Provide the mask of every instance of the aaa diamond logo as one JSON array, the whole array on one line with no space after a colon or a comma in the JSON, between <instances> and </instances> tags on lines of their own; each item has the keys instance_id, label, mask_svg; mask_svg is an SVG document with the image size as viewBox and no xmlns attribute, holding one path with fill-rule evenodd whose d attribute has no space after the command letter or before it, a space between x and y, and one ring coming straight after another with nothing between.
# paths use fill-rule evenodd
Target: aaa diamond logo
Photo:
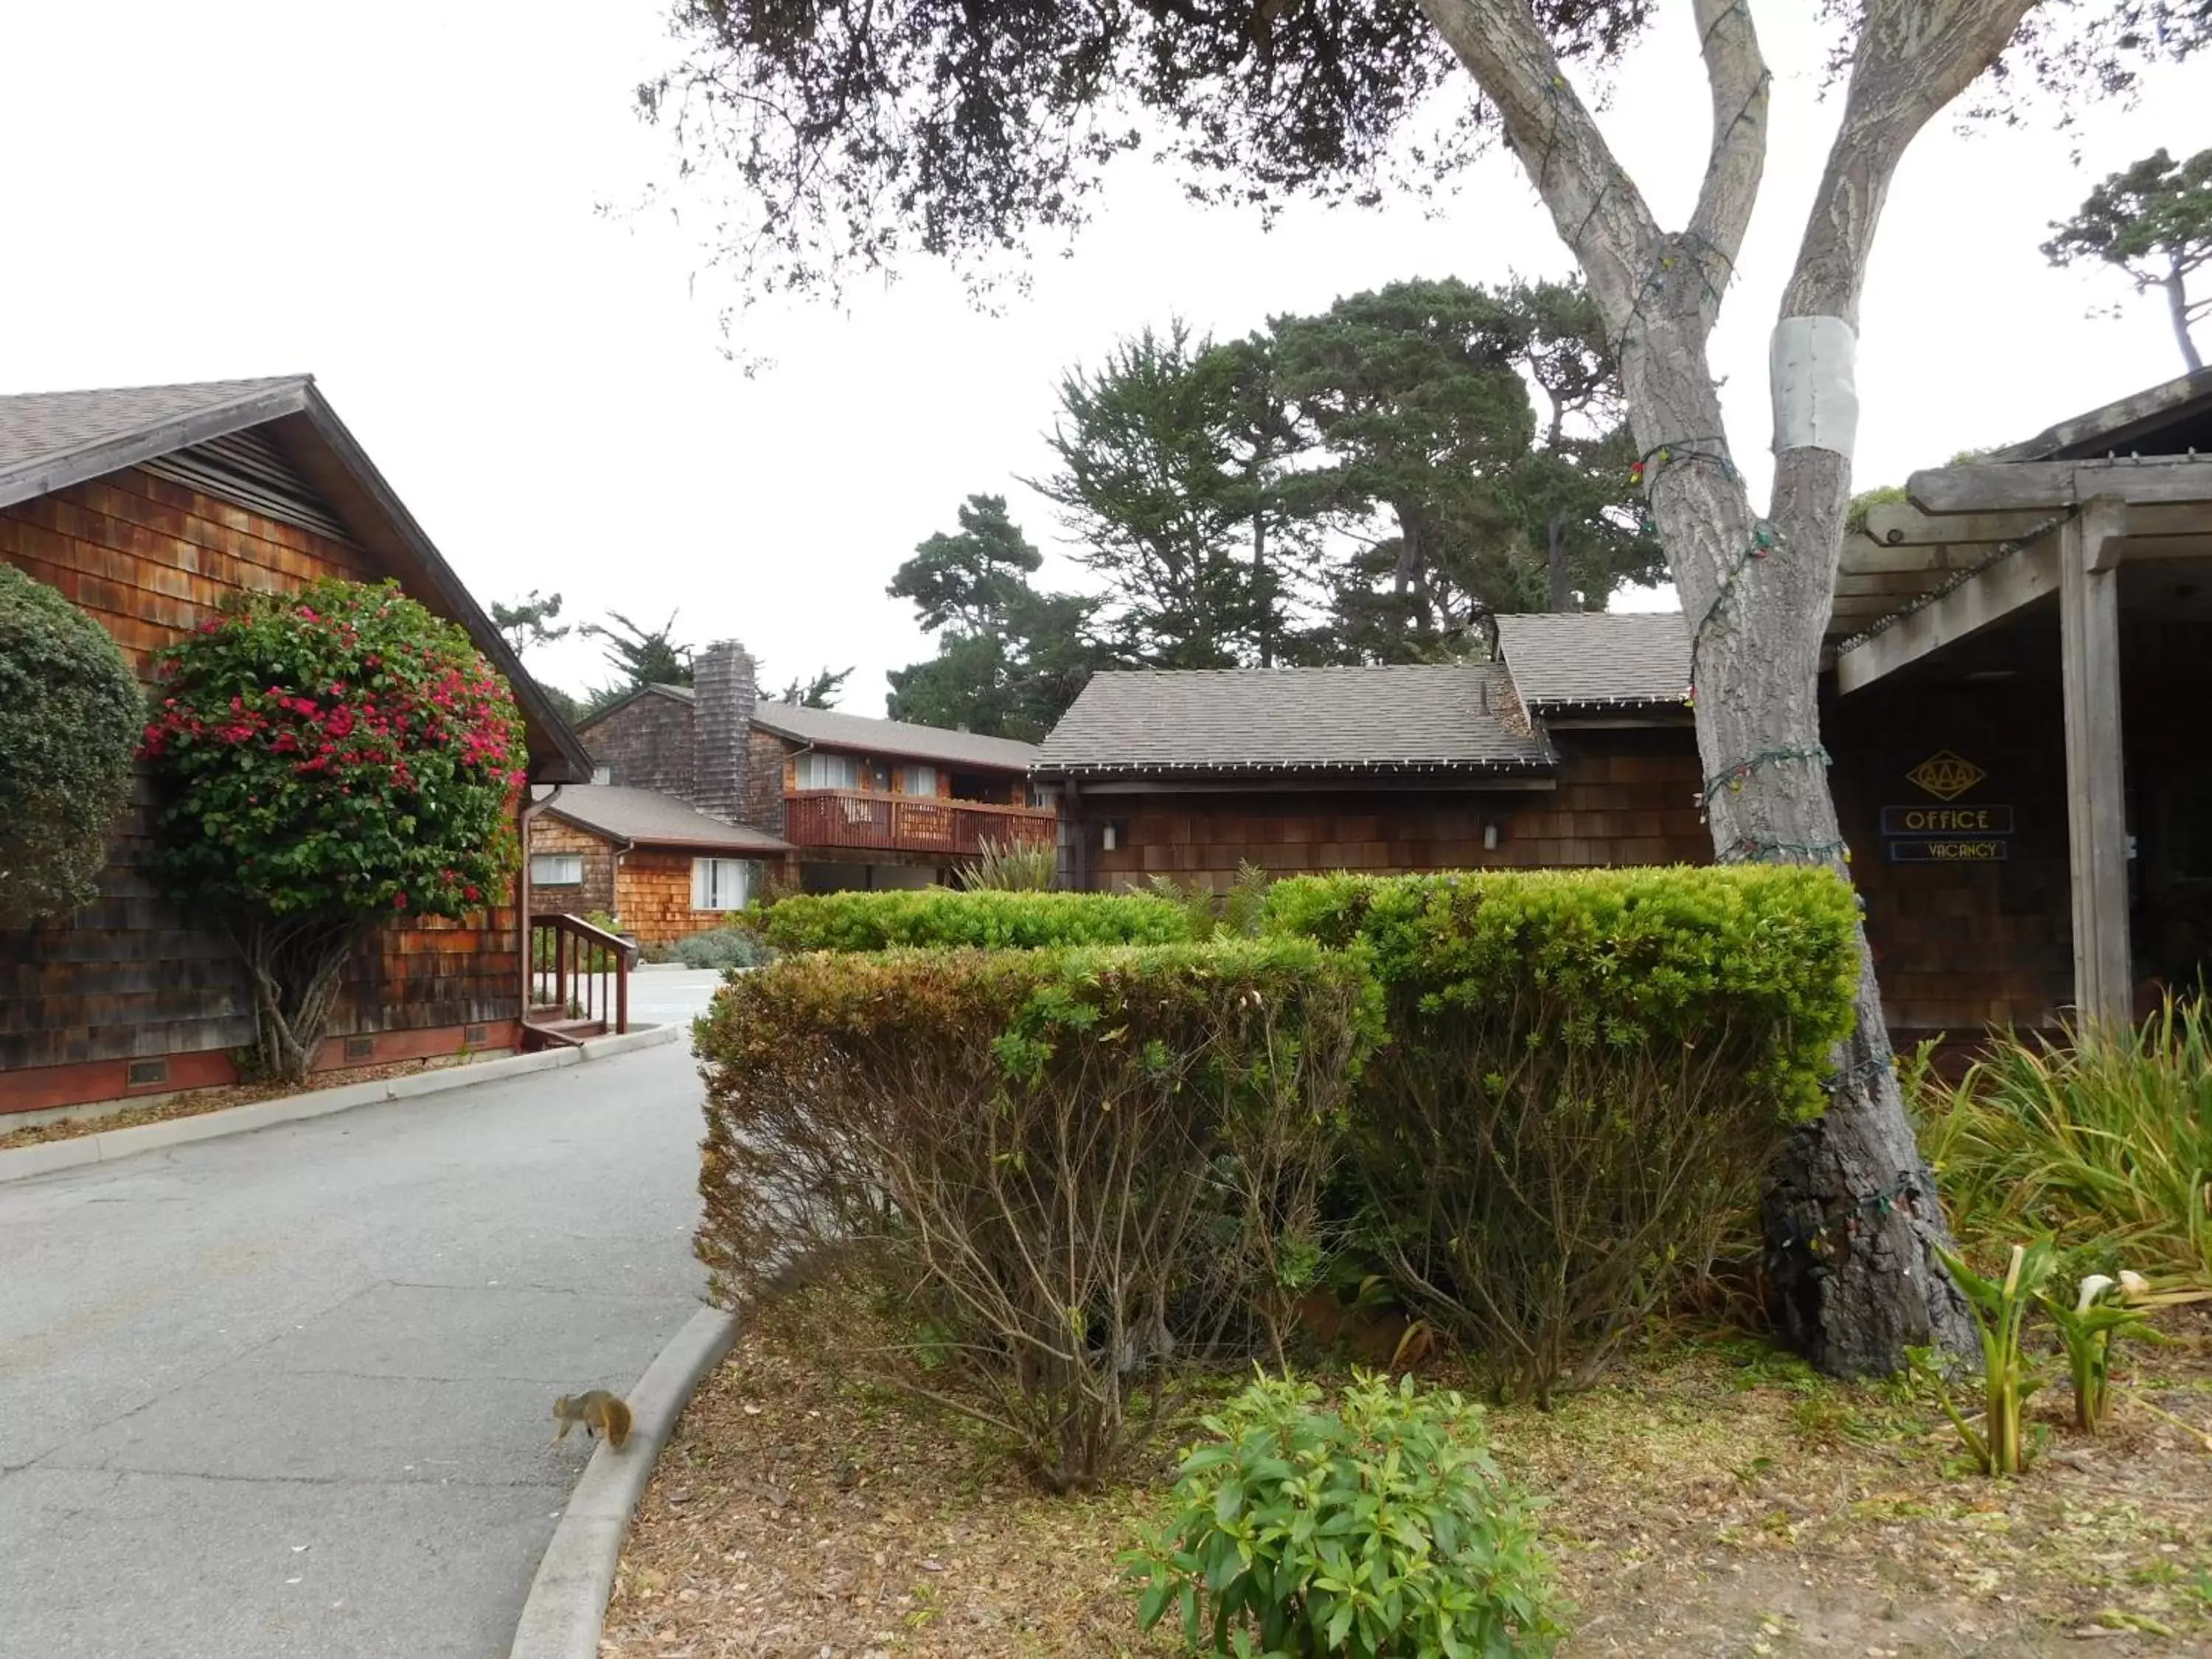
<instances>
[{"instance_id":1,"label":"aaa diamond logo","mask_svg":"<svg viewBox=\"0 0 2212 1659\"><path fill-rule=\"evenodd\" d=\"M1974 787L1988 775L1984 769L1947 750L1935 753L1905 775L1908 780L1939 800L1949 801Z\"/></svg>"}]
</instances>

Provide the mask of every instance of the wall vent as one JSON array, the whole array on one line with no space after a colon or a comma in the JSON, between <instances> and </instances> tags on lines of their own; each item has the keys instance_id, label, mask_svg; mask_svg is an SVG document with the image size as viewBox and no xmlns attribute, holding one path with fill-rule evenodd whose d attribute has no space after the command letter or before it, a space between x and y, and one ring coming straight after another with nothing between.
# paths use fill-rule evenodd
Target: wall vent
<instances>
[{"instance_id":1,"label":"wall vent","mask_svg":"<svg viewBox=\"0 0 2212 1659\"><path fill-rule=\"evenodd\" d=\"M167 1083L168 1077L168 1060L165 1058L131 1060L127 1066L126 1086L136 1087Z\"/></svg>"},{"instance_id":2,"label":"wall vent","mask_svg":"<svg viewBox=\"0 0 2212 1659\"><path fill-rule=\"evenodd\" d=\"M373 1035L348 1036L343 1040L343 1057L349 1060L366 1060L374 1058L376 1040Z\"/></svg>"},{"instance_id":3,"label":"wall vent","mask_svg":"<svg viewBox=\"0 0 2212 1659\"><path fill-rule=\"evenodd\" d=\"M249 428L158 457L142 464L147 471L262 514L342 541L352 540L343 523L322 495L296 471L270 436L259 428Z\"/></svg>"},{"instance_id":4,"label":"wall vent","mask_svg":"<svg viewBox=\"0 0 2212 1659\"><path fill-rule=\"evenodd\" d=\"M470 1024L464 1027L463 1040L465 1046L476 1048L484 1046L489 1041L488 1026L484 1024Z\"/></svg>"}]
</instances>

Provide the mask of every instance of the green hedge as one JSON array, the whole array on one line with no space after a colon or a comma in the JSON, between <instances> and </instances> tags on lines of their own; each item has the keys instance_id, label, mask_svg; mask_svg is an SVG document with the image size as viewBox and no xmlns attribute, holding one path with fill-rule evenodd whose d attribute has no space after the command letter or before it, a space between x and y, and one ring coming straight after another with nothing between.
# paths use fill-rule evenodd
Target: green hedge
<instances>
[{"instance_id":1,"label":"green hedge","mask_svg":"<svg viewBox=\"0 0 2212 1659\"><path fill-rule=\"evenodd\" d=\"M1764 867L1305 878L1278 883L1267 903L1270 930L1363 951L1386 995L1390 1042L1364 1073L1346 1151L1364 1237L1408 1300L1488 1361L1502 1387L1547 1396L1556 1383L1587 1377L1640 1318L1703 1268L1754 1197L1760 1175L1795 1122L1819 1109L1832 1047L1850 1030L1857 974L1855 901L1847 885L1825 871Z\"/></svg>"},{"instance_id":2,"label":"green hedge","mask_svg":"<svg viewBox=\"0 0 2212 1659\"><path fill-rule=\"evenodd\" d=\"M1297 939L1055 951L922 951L790 956L728 984L696 1030L708 1090L697 1249L716 1299L731 1306L764 1291L799 1260L839 1259L927 1322L933 1389L1010 1434L1050 1485L1089 1485L1107 1469L1188 1354L1279 1351L1292 1304L1319 1265L1322 1197L1355 1070L1380 1029L1378 996L1354 957Z\"/></svg>"},{"instance_id":3,"label":"green hedge","mask_svg":"<svg viewBox=\"0 0 2212 1659\"><path fill-rule=\"evenodd\" d=\"M0 562L0 927L15 928L88 904L97 896L97 878L106 862L106 840L129 798L132 755L144 713L137 684L116 642L93 618L51 586L5 562Z\"/></svg>"},{"instance_id":4,"label":"green hedge","mask_svg":"<svg viewBox=\"0 0 2212 1659\"><path fill-rule=\"evenodd\" d=\"M872 951L901 947L1013 949L1166 944L1187 941L1192 934L1189 917L1179 905L1152 896L994 890L958 891L933 890L842 893L787 897L768 909L763 932L768 943L781 951Z\"/></svg>"}]
</instances>

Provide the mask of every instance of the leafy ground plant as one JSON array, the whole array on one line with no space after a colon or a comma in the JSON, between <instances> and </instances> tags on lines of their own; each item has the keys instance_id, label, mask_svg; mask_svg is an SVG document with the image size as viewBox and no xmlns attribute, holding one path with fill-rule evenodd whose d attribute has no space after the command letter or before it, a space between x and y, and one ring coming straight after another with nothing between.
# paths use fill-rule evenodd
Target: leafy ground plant
<instances>
[{"instance_id":1,"label":"leafy ground plant","mask_svg":"<svg viewBox=\"0 0 2212 1659\"><path fill-rule=\"evenodd\" d=\"M1147 1631L1176 1611L1186 1641L1197 1651L1244 1659L1346 1656L1358 1659L1472 1658L1551 1652L1561 1631L1559 1607L1527 1502L1505 1482L1488 1454L1483 1413L1458 1395L1358 1374L1330 1411L1312 1383L1263 1376L1202 1425L1212 1437L1184 1457L1172 1495L1173 1517L1127 1559L1139 1590L1139 1621Z\"/></svg>"},{"instance_id":2,"label":"leafy ground plant","mask_svg":"<svg viewBox=\"0 0 2212 1659\"><path fill-rule=\"evenodd\" d=\"M2100 1273L2084 1279L2072 1304L2043 1291L2036 1297L2058 1331L2066 1353L2075 1398L2075 1426L2084 1433L2095 1434L2109 1407L2112 1344L2120 1334L2147 1322L2147 1310L2126 1304L2122 1281ZM2125 1279L2142 1284L2139 1277L2130 1273Z\"/></svg>"},{"instance_id":3,"label":"leafy ground plant","mask_svg":"<svg viewBox=\"0 0 2212 1659\"><path fill-rule=\"evenodd\" d=\"M2212 1007L2203 997L2167 1000L2141 1027L2063 1031L2051 1038L2003 1037L1953 1087L1921 1092L1922 1146L1941 1172L1962 1234L1986 1243L2022 1231L2054 1234L2063 1247L2094 1243L2111 1247L2142 1268L2212 1279Z\"/></svg>"},{"instance_id":4,"label":"leafy ground plant","mask_svg":"<svg viewBox=\"0 0 2212 1659\"><path fill-rule=\"evenodd\" d=\"M1945 1267L1967 1299L1981 1340L1984 1407L1979 1429L1957 1411L1939 1378L1939 1398L1943 1409L1984 1470L1990 1475L2018 1475L2027 1467L2023 1431L2025 1403L2042 1382L2021 1344L2027 1317L2056 1265L2056 1249L2049 1239L2029 1246L2013 1245L2005 1277L1996 1280L1982 1279L1950 1252L1940 1252Z\"/></svg>"},{"instance_id":5,"label":"leafy ground plant","mask_svg":"<svg viewBox=\"0 0 2212 1659\"><path fill-rule=\"evenodd\" d=\"M956 872L960 888L969 890L1042 891L1051 890L1057 870L1057 852L1053 844L995 840L986 836L979 841L976 856Z\"/></svg>"}]
</instances>

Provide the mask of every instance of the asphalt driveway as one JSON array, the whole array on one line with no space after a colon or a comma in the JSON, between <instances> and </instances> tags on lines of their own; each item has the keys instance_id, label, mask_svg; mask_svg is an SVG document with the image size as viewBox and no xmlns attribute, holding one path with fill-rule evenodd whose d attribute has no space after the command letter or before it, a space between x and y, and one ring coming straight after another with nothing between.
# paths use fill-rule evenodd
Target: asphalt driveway
<instances>
[{"instance_id":1,"label":"asphalt driveway","mask_svg":"<svg viewBox=\"0 0 2212 1659\"><path fill-rule=\"evenodd\" d=\"M596 1385L625 1389L696 1308L702 1278L690 1255L701 1090L687 1042L0 1187L0 1659L287 1659L504 1655L537 1562L587 1452L580 1435L550 1444L553 1395ZM640 975L660 1021L704 1005L714 975Z\"/></svg>"}]
</instances>

